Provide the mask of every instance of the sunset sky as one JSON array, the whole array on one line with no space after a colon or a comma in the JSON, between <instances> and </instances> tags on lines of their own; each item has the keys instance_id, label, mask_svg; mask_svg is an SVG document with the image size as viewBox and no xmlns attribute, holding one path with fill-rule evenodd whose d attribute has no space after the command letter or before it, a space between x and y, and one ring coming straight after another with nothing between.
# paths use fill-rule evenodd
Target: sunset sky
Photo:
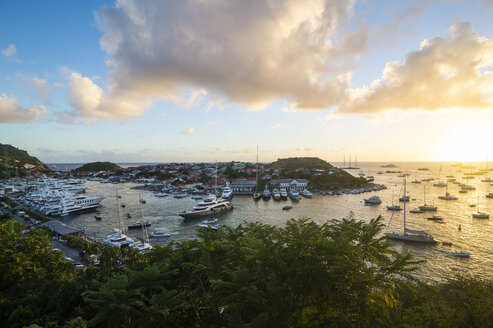
<instances>
[{"instance_id":1,"label":"sunset sky","mask_svg":"<svg viewBox=\"0 0 493 328\"><path fill-rule=\"evenodd\" d=\"M426 1L270 0L261 1L206 0L38 1L6 0L0 3L0 143L12 144L47 162L86 162L100 160L119 162L140 162L254 160L257 145L261 162L289 156L317 156L332 162L356 155L359 161L481 161L493 156L493 1Z\"/></svg>"}]
</instances>

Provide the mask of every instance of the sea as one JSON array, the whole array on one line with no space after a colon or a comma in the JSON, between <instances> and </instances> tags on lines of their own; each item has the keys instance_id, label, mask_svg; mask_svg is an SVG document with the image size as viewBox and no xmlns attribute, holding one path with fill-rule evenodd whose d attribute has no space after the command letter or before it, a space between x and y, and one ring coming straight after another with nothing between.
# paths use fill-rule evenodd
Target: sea
<instances>
[{"instance_id":1,"label":"sea","mask_svg":"<svg viewBox=\"0 0 493 328\"><path fill-rule=\"evenodd\" d=\"M489 163L473 163L474 169L453 166L454 163L393 163L398 167L382 167L385 163L357 163L358 169L347 170L354 175L362 174L375 176L375 183L386 185L387 189L359 194L327 195L316 195L313 199L303 198L298 202L268 200L254 201L251 196L236 196L231 200L235 210L218 215L220 225L236 226L245 222L260 222L283 227L290 218L308 218L321 224L331 220L350 217L367 222L381 215L386 227L382 234L386 232L402 232L404 211L395 212L387 210L386 206L393 204L405 205L397 199L403 195L404 178L397 175L410 174L406 178L406 187L410 200L406 205L406 222L408 228L427 231L439 242L434 245L416 245L399 242L394 242L394 247L399 250L408 250L414 252L416 260L425 260L416 273L418 277L430 282L442 281L458 275L473 275L484 278L493 278L493 199L484 197L493 189L491 183L480 181L487 178L488 174L473 176L475 179L463 179L465 173L475 172L479 169L485 169ZM148 229L149 233L156 230L171 232L171 237L162 241L151 241L165 244L172 240L178 241L197 238L199 220L185 220L178 215L179 212L193 207L197 201L190 198L176 199L171 196L161 198L155 197L152 192L133 189L137 184L133 183L111 184L87 181L86 195L99 195L105 197L99 209L102 220L95 220L94 212L55 218L65 223L84 230L87 234L101 241L118 226L118 213L123 216L126 225L134 223L143 217L153 223ZM433 186L438 180L447 182L447 175L462 183L466 183L477 188L466 193L459 193L459 185L448 183L448 192L460 199L456 200L442 200L437 197L446 194L446 188ZM421 214L412 214L408 211L424 204L426 196L426 204L438 206L437 212L425 212ZM383 200L380 205L366 207L363 200L377 194ZM474 219L471 214L479 211L490 214L491 219ZM470 258L452 257L451 252L471 252ZM129 230L129 236L137 238L142 237L142 230ZM443 223L428 220L433 214L443 217ZM124 167L143 165L143 163L119 164ZM289 203L294 206L288 212L281 208ZM117 206L116 192L122 197L118 200L126 207ZM425 178L436 178L428 182L420 181ZM139 202L140 198L146 199L145 205ZM402 173L385 173L388 171L399 171ZM411 182L415 180L422 182L419 185ZM493 171L489 171L490 175L493 179ZM444 242L453 244L448 247ZM429 170L417 170L425 167ZM379 170L384 174L376 174Z\"/></svg>"}]
</instances>

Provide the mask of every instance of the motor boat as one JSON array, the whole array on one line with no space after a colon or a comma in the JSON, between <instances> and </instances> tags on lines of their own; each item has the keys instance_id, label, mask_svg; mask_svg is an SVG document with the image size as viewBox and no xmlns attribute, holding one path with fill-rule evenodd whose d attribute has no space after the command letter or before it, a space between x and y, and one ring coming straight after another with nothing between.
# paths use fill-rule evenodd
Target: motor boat
<instances>
[{"instance_id":1,"label":"motor boat","mask_svg":"<svg viewBox=\"0 0 493 328\"><path fill-rule=\"evenodd\" d=\"M262 199L268 201L266 200L270 200L271 196L270 192L267 186L266 186L262 194Z\"/></svg>"},{"instance_id":2,"label":"motor boat","mask_svg":"<svg viewBox=\"0 0 493 328\"><path fill-rule=\"evenodd\" d=\"M233 196L233 192L231 188L230 188L228 184L223 190L222 195L221 193L221 198L225 199L226 200L231 200Z\"/></svg>"},{"instance_id":3,"label":"motor boat","mask_svg":"<svg viewBox=\"0 0 493 328\"><path fill-rule=\"evenodd\" d=\"M281 189L280 191L280 195L282 200L287 200L288 196L288 194L286 190L285 189Z\"/></svg>"},{"instance_id":4,"label":"motor boat","mask_svg":"<svg viewBox=\"0 0 493 328\"><path fill-rule=\"evenodd\" d=\"M192 208L178 213L181 216L185 219L190 219L199 218L211 215L214 215L224 211L232 210L233 206L230 202L224 199L220 198L215 198L207 197Z\"/></svg>"},{"instance_id":5,"label":"motor boat","mask_svg":"<svg viewBox=\"0 0 493 328\"><path fill-rule=\"evenodd\" d=\"M152 223L150 221L146 221L142 222L138 221L133 224L129 225L128 224L128 229L141 229L141 228L150 226Z\"/></svg>"},{"instance_id":6,"label":"motor boat","mask_svg":"<svg viewBox=\"0 0 493 328\"><path fill-rule=\"evenodd\" d=\"M278 189L273 189L272 194L272 198L275 200L279 200L281 199L281 195Z\"/></svg>"},{"instance_id":7,"label":"motor boat","mask_svg":"<svg viewBox=\"0 0 493 328\"><path fill-rule=\"evenodd\" d=\"M171 235L171 233L164 231L155 231L150 234L151 239L152 238L161 238L170 237Z\"/></svg>"},{"instance_id":8,"label":"motor boat","mask_svg":"<svg viewBox=\"0 0 493 328\"><path fill-rule=\"evenodd\" d=\"M295 201L299 201L299 192L295 190L291 190L289 194L289 196L291 199L291 200Z\"/></svg>"},{"instance_id":9,"label":"motor boat","mask_svg":"<svg viewBox=\"0 0 493 328\"><path fill-rule=\"evenodd\" d=\"M377 205L382 203L382 202L379 196L375 195L368 198L369 199L364 199L365 206L366 205Z\"/></svg>"}]
</instances>

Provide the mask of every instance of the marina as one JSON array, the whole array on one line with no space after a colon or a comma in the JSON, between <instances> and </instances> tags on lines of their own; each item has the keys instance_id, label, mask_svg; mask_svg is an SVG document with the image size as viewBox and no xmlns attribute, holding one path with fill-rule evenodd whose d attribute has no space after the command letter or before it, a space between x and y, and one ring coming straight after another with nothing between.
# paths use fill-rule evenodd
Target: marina
<instances>
[{"instance_id":1,"label":"marina","mask_svg":"<svg viewBox=\"0 0 493 328\"><path fill-rule=\"evenodd\" d=\"M395 191L403 190L403 178L394 173L384 173L376 176L375 183L387 186L373 189L351 189L340 191L313 191L306 195L281 189L277 200L278 191L272 190L270 200L256 201L249 195L235 195L230 201L191 193L179 192L180 198L168 197L155 197L155 192L140 189L136 183L107 184L96 181L84 181L85 197L103 197L96 213L92 212L52 217L76 228L85 230L88 235L101 242L107 239L112 243L121 242L130 244L142 239L142 225L125 233L114 231L119 226L117 216L117 201L126 208L119 206L124 226L136 225L136 220L146 222L150 244L191 239L198 237L198 224L207 225L211 230L225 225L234 227L242 223L255 221L276 225L283 225L291 218L309 217L321 223L350 216L366 222L381 215L384 224L388 225L391 215L392 219L384 233L402 230L403 209L392 201L396 198ZM462 194L453 202L441 199L443 188L434 186L432 180L417 184L407 183L408 201L401 203L406 205L407 228L413 230L423 230L432 235L439 243L431 247L423 247L400 242L395 243L395 248L408 248L416 254L416 258L429 261L420 268L420 274L431 280L443 279L458 271L469 272L488 277L492 275L486 268L493 265L493 255L488 251L493 244L490 240L493 229L490 220L475 218L479 213L487 214L493 212L493 201L488 197L491 184L478 180L470 185L476 189L467 194ZM467 262L454 263L454 257L444 257L441 251L442 242L450 242L461 247L472 254ZM200 212L217 203L229 204L224 211ZM411 172L419 167L417 163L399 163L399 168ZM439 165L434 163L423 163L429 169L428 174L438 176ZM363 170L379 170L379 163L359 163ZM455 174L456 168L442 164L442 174ZM365 199L373 198L381 201L381 205L365 206ZM447 188L452 193L458 192L459 185L449 184ZM478 203L479 195L481 211L468 205ZM428 220L432 217L446 218L446 225L444 220ZM171 195L171 189L161 193ZM426 215L431 210L435 215ZM114 195L118 188L118 198ZM422 205L429 200L430 204ZM147 200L143 204L140 199Z\"/></svg>"}]
</instances>

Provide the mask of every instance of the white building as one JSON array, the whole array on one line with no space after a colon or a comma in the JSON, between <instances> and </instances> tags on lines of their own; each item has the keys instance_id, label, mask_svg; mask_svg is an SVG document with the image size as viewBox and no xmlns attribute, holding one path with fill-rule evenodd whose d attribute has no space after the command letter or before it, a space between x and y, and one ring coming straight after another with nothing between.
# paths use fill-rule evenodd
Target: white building
<instances>
[{"instance_id":1,"label":"white building","mask_svg":"<svg viewBox=\"0 0 493 328\"><path fill-rule=\"evenodd\" d=\"M289 190L294 190L301 191L307 188L309 181L305 179L274 179L276 180L271 180L269 183L272 188L284 189Z\"/></svg>"}]
</instances>

